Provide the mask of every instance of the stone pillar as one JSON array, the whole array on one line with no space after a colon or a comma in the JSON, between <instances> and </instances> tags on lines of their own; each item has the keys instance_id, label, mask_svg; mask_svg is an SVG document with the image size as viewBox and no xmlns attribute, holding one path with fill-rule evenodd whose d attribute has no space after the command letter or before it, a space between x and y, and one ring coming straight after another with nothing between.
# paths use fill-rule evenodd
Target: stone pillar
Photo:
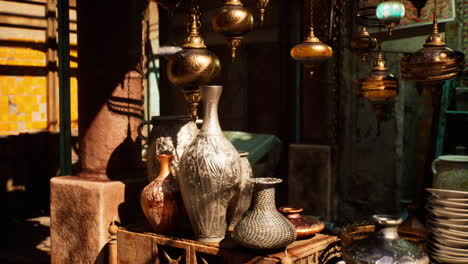
<instances>
[{"instance_id":1,"label":"stone pillar","mask_svg":"<svg viewBox=\"0 0 468 264\"><path fill-rule=\"evenodd\" d=\"M142 62L143 54L142 27L145 4L143 0L131 1L117 0L110 4L103 1L80 1L77 5L79 66L78 87L80 154L80 171L77 176L68 176L56 177L51 180L51 263L104 263L107 252L106 244L109 238L108 227L114 219L123 225L135 222L137 217L142 215L139 208L139 193L145 183L141 157L141 143L137 136L136 129L143 117L143 102L142 93L143 87Z\"/></svg>"}]
</instances>

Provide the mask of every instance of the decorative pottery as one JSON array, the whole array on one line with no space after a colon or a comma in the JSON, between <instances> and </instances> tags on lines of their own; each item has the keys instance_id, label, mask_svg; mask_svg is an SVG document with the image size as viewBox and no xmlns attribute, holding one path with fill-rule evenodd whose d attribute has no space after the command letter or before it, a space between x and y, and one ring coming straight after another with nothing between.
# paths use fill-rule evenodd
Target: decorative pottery
<instances>
[{"instance_id":1,"label":"decorative pottery","mask_svg":"<svg viewBox=\"0 0 468 264\"><path fill-rule=\"evenodd\" d=\"M363 239L355 241L343 248L343 258L346 264L369 264L374 263L397 264L429 264L429 258L421 248L399 237L398 230L398 226L402 223L402 219L398 217L386 215L374 215L373 218L376 224L375 232Z\"/></svg>"},{"instance_id":2,"label":"decorative pottery","mask_svg":"<svg viewBox=\"0 0 468 264\"><path fill-rule=\"evenodd\" d=\"M198 86L204 84L208 84L214 81L220 75L221 69L220 62L217 56L207 49L203 39L199 33L199 28L201 23L199 19L200 15L199 6L194 6L190 11L189 35L182 46L182 49L170 57L167 66L167 73L169 81L175 86L181 89L188 104L189 104L190 112L195 121L197 119L198 105L201 98Z\"/></svg>"},{"instance_id":3,"label":"decorative pottery","mask_svg":"<svg viewBox=\"0 0 468 264\"><path fill-rule=\"evenodd\" d=\"M389 35L391 35L392 31L395 27L405 15L405 7L401 2L397 1L386 1L381 3L377 6L376 13L376 17L381 21L388 27L389 31Z\"/></svg>"},{"instance_id":4,"label":"decorative pottery","mask_svg":"<svg viewBox=\"0 0 468 264\"><path fill-rule=\"evenodd\" d=\"M236 52L237 47L239 46L244 35L253 30L254 22L253 15L248 9L244 7L240 0L226 0L224 6L213 16L212 21L213 30L218 33L220 33L225 36L231 51L232 62L235 60Z\"/></svg>"},{"instance_id":5,"label":"decorative pottery","mask_svg":"<svg viewBox=\"0 0 468 264\"><path fill-rule=\"evenodd\" d=\"M239 187L240 187L240 191L236 194L236 198L238 201L234 213L233 213L229 227L230 230L233 230L235 226L240 220L250 207L252 198L253 188L253 184L249 181L253 176L253 172L248 159L248 152L240 152L240 163L241 175Z\"/></svg>"},{"instance_id":6,"label":"decorative pottery","mask_svg":"<svg viewBox=\"0 0 468 264\"><path fill-rule=\"evenodd\" d=\"M320 221L311 217L303 216L300 214L304 210L301 208L287 206L278 208L278 209L295 227L297 240L309 238L313 236L324 229L325 225Z\"/></svg>"},{"instance_id":7,"label":"decorative pottery","mask_svg":"<svg viewBox=\"0 0 468 264\"><path fill-rule=\"evenodd\" d=\"M331 58L333 54L332 48L319 40L314 34L313 28L311 25L310 29L309 36L301 43L295 46L291 50L291 57L296 60L304 64L305 69L309 72L310 76L312 76L314 72L321 63Z\"/></svg>"},{"instance_id":8,"label":"decorative pottery","mask_svg":"<svg viewBox=\"0 0 468 264\"><path fill-rule=\"evenodd\" d=\"M235 227L234 231L232 235L233 239L243 246L254 249L263 250L283 248L295 241L296 237L296 231L294 225L276 209L275 200L275 185L281 183L282 179L272 178L254 178L250 180L254 185L254 197L252 207Z\"/></svg>"},{"instance_id":9,"label":"decorative pottery","mask_svg":"<svg viewBox=\"0 0 468 264\"><path fill-rule=\"evenodd\" d=\"M207 242L220 242L224 237L237 203L236 196L239 192L240 175L241 171L239 153L223 134L219 125L217 109L219 100L222 90L222 86L199 86L203 98L204 112L204 122L200 131L183 155L180 164L178 179L187 213L198 241Z\"/></svg>"},{"instance_id":10,"label":"decorative pottery","mask_svg":"<svg viewBox=\"0 0 468 264\"><path fill-rule=\"evenodd\" d=\"M435 176L434 183L435 188L451 190L462 191L468 191L468 156L460 155L445 155L439 157L433 161L432 165L432 169Z\"/></svg>"},{"instance_id":11,"label":"decorative pottery","mask_svg":"<svg viewBox=\"0 0 468 264\"><path fill-rule=\"evenodd\" d=\"M370 51L376 48L378 43L376 38L372 37L367 30L363 25L361 32L358 37L352 40L351 43L351 47L358 52L358 53L361 57L363 62L367 60L367 57Z\"/></svg>"},{"instance_id":12,"label":"decorative pottery","mask_svg":"<svg viewBox=\"0 0 468 264\"><path fill-rule=\"evenodd\" d=\"M155 157L159 154L173 154L174 158L172 162L172 173L176 178L178 174L180 159L190 143L191 143L199 131L191 116L154 116L149 120L143 121L139 126L137 130L140 137L148 143L147 166L149 182L151 181L158 175L160 168L159 160ZM149 137L143 137L142 130L145 125L152 125L152 128Z\"/></svg>"},{"instance_id":13,"label":"decorative pottery","mask_svg":"<svg viewBox=\"0 0 468 264\"><path fill-rule=\"evenodd\" d=\"M184 215L183 205L179 188L175 178L171 172L171 163L174 157L173 155L166 155L162 154L156 156L161 165L159 175L148 185L141 191L140 201L142 209L146 218L156 233L165 234L169 233L179 227L182 222Z\"/></svg>"}]
</instances>

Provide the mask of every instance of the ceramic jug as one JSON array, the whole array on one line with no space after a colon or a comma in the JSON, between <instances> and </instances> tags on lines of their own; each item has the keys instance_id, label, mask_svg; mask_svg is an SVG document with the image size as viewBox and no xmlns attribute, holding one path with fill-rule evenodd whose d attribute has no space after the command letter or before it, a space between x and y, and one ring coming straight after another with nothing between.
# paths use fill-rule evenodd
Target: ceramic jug
<instances>
[{"instance_id":1,"label":"ceramic jug","mask_svg":"<svg viewBox=\"0 0 468 264\"><path fill-rule=\"evenodd\" d=\"M439 157L433 161L432 166L432 170L434 174L434 187L440 189L444 189L462 191L468 191L468 156L460 155L445 155Z\"/></svg>"},{"instance_id":2,"label":"ceramic jug","mask_svg":"<svg viewBox=\"0 0 468 264\"><path fill-rule=\"evenodd\" d=\"M138 128L138 135L144 140L148 142L147 159L148 180L151 181L156 178L159 172L160 166L159 162L156 157L159 154L173 154L174 158L172 162L172 174L177 178L179 168L180 158L198 133L198 129L191 116L153 116L151 120L142 121ZM149 137L145 137L142 133L142 129L147 125L152 125L152 128Z\"/></svg>"}]
</instances>

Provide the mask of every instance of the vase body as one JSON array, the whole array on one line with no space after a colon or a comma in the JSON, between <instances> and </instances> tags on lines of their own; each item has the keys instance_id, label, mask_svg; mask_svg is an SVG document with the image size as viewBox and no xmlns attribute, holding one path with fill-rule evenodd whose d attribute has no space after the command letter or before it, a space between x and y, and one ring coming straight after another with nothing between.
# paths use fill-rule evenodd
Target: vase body
<instances>
[{"instance_id":1,"label":"vase body","mask_svg":"<svg viewBox=\"0 0 468 264\"><path fill-rule=\"evenodd\" d=\"M434 179L434 188L453 190L462 191L468 191L468 156L460 155L445 155L439 157L433 161L432 168L435 178Z\"/></svg>"},{"instance_id":2,"label":"vase body","mask_svg":"<svg viewBox=\"0 0 468 264\"><path fill-rule=\"evenodd\" d=\"M295 226L276 209L275 200L275 185L282 182L282 179L270 178L254 178L250 180L254 185L254 198L251 210L249 210L235 227L232 238L242 245L249 248L261 250L278 249L283 248L295 241L296 237Z\"/></svg>"},{"instance_id":3,"label":"vase body","mask_svg":"<svg viewBox=\"0 0 468 264\"><path fill-rule=\"evenodd\" d=\"M297 240L309 238L313 236L324 229L325 225L320 221L311 217L303 216L300 213L304 210L301 208L294 207L288 206L284 206L277 209L295 226Z\"/></svg>"},{"instance_id":4,"label":"vase body","mask_svg":"<svg viewBox=\"0 0 468 264\"><path fill-rule=\"evenodd\" d=\"M148 221L156 233L163 234L167 234L179 227L184 217L184 211L183 204L179 188L175 178L171 172L171 163L175 155L169 155L161 154L156 156L161 165L159 175L148 185L141 191L140 201L142 209Z\"/></svg>"},{"instance_id":5,"label":"vase body","mask_svg":"<svg viewBox=\"0 0 468 264\"><path fill-rule=\"evenodd\" d=\"M223 134L219 125L217 110L218 102L223 86L200 86L204 109L204 122L200 131L182 157L180 165L180 174L178 178L182 196L188 216L197 240L203 242L212 243L221 241L224 237L237 203L236 195L239 191L240 173L240 158L238 152Z\"/></svg>"},{"instance_id":6,"label":"vase body","mask_svg":"<svg viewBox=\"0 0 468 264\"><path fill-rule=\"evenodd\" d=\"M374 215L373 218L376 223L376 228L374 233L363 239L355 241L343 248L343 258L346 264L373 264L377 263L394 264L429 264L429 258L421 248L399 237L398 232L398 227L402 222L401 218L387 215Z\"/></svg>"},{"instance_id":7,"label":"vase body","mask_svg":"<svg viewBox=\"0 0 468 264\"><path fill-rule=\"evenodd\" d=\"M156 158L158 154L173 154L174 158L172 162L172 170L173 176L177 178L179 168L180 158L198 133L198 129L191 116L153 116L151 120L143 121L138 128L138 133L140 137L148 142L147 159L148 180L151 181L158 176L160 168L160 164L157 158ZM141 130L146 125L152 125L152 129L148 138L143 136Z\"/></svg>"},{"instance_id":8,"label":"vase body","mask_svg":"<svg viewBox=\"0 0 468 264\"><path fill-rule=\"evenodd\" d=\"M249 152L240 152L240 167L241 171L240 175L239 192L236 194L237 198L233 199L238 201L231 219L229 229L232 230L249 208L252 200L253 184L250 180L253 176L253 172L249 161L247 157Z\"/></svg>"}]
</instances>

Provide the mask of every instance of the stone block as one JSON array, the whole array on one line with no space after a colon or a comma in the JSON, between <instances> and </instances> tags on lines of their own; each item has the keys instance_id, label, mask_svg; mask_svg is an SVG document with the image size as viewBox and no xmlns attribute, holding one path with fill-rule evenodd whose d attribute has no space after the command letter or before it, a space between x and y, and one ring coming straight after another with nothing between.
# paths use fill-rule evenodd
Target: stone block
<instances>
[{"instance_id":1,"label":"stone block","mask_svg":"<svg viewBox=\"0 0 468 264\"><path fill-rule=\"evenodd\" d=\"M290 205L304 208L304 214L324 217L328 220L332 219L335 210L333 196L333 184L331 158L332 160L331 149L329 146L319 145L312 145L292 144L289 146L288 179L288 200Z\"/></svg>"},{"instance_id":2,"label":"stone block","mask_svg":"<svg viewBox=\"0 0 468 264\"><path fill-rule=\"evenodd\" d=\"M56 264L67 263L108 263L105 259L107 252L106 244L109 237L108 228L113 219L120 222L135 222L127 219L133 217L140 215L138 198L141 187L145 184L141 180L133 182L109 181L90 179L72 176L63 176L51 178L51 263Z\"/></svg>"}]
</instances>

